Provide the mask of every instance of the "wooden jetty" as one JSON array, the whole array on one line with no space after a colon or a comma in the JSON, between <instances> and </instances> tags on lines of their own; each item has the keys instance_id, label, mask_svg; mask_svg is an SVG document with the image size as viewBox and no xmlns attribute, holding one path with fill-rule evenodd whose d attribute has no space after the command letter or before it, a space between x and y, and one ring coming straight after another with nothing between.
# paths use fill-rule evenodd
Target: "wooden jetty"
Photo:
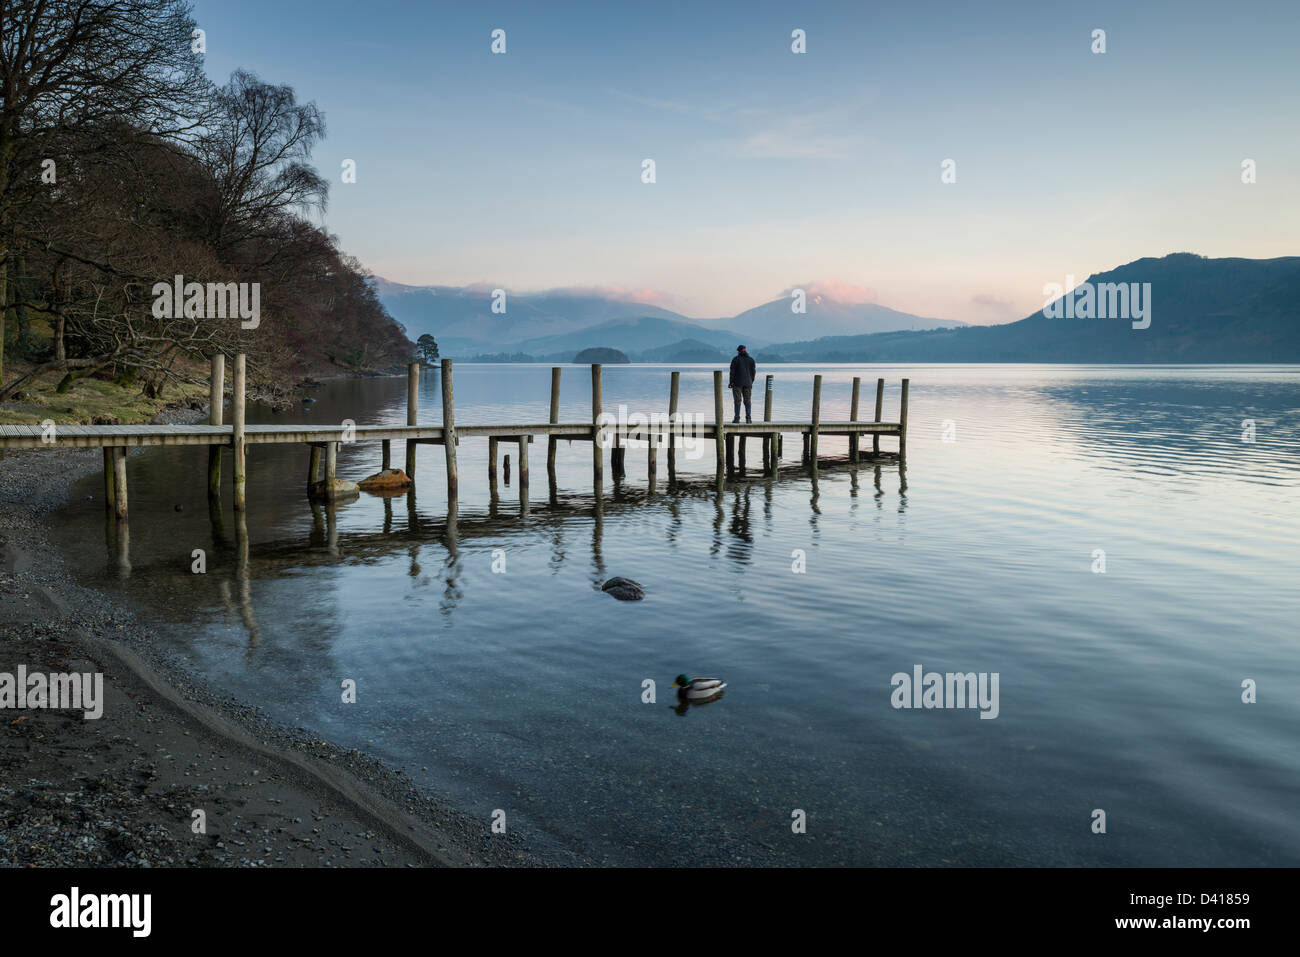
<instances>
[{"instance_id":1,"label":"wooden jetty","mask_svg":"<svg viewBox=\"0 0 1300 957\"><path fill-rule=\"evenodd\" d=\"M456 424L455 418L452 359L441 359L442 424L418 424L419 363L408 368L407 425L247 425L245 418L245 355L235 355L230 424L223 422L225 357L218 355L211 359L210 415L208 424L107 426L103 425L0 425L0 449L102 447L106 508L125 519L128 509L126 453L131 446L209 445L208 492L213 499L221 497L221 457L223 448L233 449L233 504L237 513L246 509L247 446L261 444L304 444L310 447L307 488L324 478L324 488L332 492L339 444L378 442L382 445L382 468L390 468L391 441L406 441L406 473L414 480L418 444L444 445L448 504L454 508L459 489L456 447L463 438L488 438L490 483L495 488L499 443L516 444L520 501L527 502L529 469L528 446L539 435L547 438L547 473L554 484L557 440L590 441L593 445L593 484L598 493L603 486L604 448L611 448L611 469L621 477L629 442L646 442L650 479L656 475L658 447L666 447L670 477L675 473L675 456L682 438L714 440L717 487L721 491L734 468L733 442L740 440L742 462L747 438L761 441L764 474L777 474L785 434L801 434L803 442L802 464L815 474L818 467L819 438L823 436L848 436L850 462L859 462L861 437L872 437L872 457L905 460L909 379L902 379L898 420L882 421L885 379L877 378L874 419L858 420L861 378L853 378L850 418L846 422L821 420L822 375L815 375L808 421L776 421L772 419L773 374L765 377L762 421L747 423L726 422L722 370L714 370L714 421L702 421L678 412L679 372L672 372L667 416L630 416L628 422L615 422L602 415L602 365L591 365L591 420L567 423L559 421L561 368L553 367L548 421L513 424ZM898 438L897 453L880 452L881 435Z\"/></svg>"}]
</instances>

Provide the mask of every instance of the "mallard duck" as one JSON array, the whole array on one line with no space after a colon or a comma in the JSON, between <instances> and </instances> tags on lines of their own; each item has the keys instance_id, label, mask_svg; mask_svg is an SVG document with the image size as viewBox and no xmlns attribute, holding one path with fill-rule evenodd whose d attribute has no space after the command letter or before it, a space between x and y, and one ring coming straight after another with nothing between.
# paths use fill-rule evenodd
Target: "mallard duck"
<instances>
[{"instance_id":1,"label":"mallard duck","mask_svg":"<svg viewBox=\"0 0 1300 957\"><path fill-rule=\"evenodd\" d=\"M713 697L720 693L727 685L719 678L700 678L690 679L685 674L677 676L675 683L671 687L677 689L678 698L682 700L700 700Z\"/></svg>"}]
</instances>

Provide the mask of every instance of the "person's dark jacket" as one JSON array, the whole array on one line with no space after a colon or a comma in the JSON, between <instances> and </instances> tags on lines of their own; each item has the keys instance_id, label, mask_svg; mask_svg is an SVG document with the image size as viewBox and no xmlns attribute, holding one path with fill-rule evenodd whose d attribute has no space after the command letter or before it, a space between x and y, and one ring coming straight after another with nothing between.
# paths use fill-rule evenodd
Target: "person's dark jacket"
<instances>
[{"instance_id":1,"label":"person's dark jacket","mask_svg":"<svg viewBox=\"0 0 1300 957\"><path fill-rule=\"evenodd\" d=\"M731 361L729 376L732 387L752 387L756 377L756 362L748 353L737 354Z\"/></svg>"}]
</instances>

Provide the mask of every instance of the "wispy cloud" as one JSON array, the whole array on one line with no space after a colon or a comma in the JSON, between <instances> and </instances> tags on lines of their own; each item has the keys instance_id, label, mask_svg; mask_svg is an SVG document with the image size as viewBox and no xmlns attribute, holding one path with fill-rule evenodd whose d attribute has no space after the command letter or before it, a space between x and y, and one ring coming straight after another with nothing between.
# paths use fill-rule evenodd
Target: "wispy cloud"
<instances>
[{"instance_id":1,"label":"wispy cloud","mask_svg":"<svg viewBox=\"0 0 1300 957\"><path fill-rule=\"evenodd\" d=\"M771 108L740 104L704 105L680 98L672 99L649 97L609 87L608 93L620 99L657 111L701 119L718 125L731 131L720 140L721 152L738 157L772 159L847 159L861 152L868 139L856 129L861 123L858 113L875 97L864 95L846 103L799 112L781 112Z\"/></svg>"}]
</instances>

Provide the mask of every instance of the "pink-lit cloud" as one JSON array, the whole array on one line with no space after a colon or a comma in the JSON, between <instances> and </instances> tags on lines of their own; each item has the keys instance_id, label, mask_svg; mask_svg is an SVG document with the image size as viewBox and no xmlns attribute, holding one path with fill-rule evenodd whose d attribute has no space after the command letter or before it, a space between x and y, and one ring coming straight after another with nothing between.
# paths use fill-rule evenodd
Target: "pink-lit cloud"
<instances>
[{"instance_id":1,"label":"pink-lit cloud","mask_svg":"<svg viewBox=\"0 0 1300 957\"><path fill-rule=\"evenodd\" d=\"M795 287L803 289L810 300L815 302L821 299L828 299L837 302L851 304L879 303L879 295L872 287L855 284L836 279L818 279L786 290L782 293L782 297L788 297Z\"/></svg>"}]
</instances>

